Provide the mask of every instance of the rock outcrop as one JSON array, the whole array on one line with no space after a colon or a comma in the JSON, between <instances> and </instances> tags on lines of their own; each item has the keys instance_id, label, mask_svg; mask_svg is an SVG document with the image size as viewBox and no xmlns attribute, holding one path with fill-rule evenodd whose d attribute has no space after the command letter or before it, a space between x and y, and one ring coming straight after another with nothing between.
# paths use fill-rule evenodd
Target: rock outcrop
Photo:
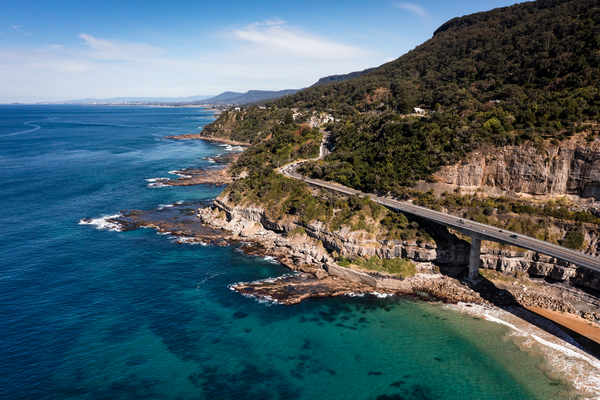
<instances>
[{"instance_id":1,"label":"rock outcrop","mask_svg":"<svg viewBox=\"0 0 600 400\"><path fill-rule=\"evenodd\" d=\"M448 234L444 239L446 244L445 248L439 248L436 243L420 243L415 240L388 240L380 241L373 239L365 238L362 231L352 231L344 226L333 232L329 232L323 223L314 221L304 228L306 235L319 243L329 252L337 252L344 257L352 259L358 257L370 257L377 256L383 259L389 259L397 257L408 258L417 262L427 262L434 261L441 264L450 265L467 265L469 258L469 245L453 236ZM234 231L236 230L235 221L246 220L261 224L265 229L279 233L288 233L301 226L293 219L286 222L271 221L262 208L232 206L223 197L215 200L214 205L224 212L229 223L234 222ZM232 229L227 226L221 226L226 229Z\"/></svg>"},{"instance_id":2,"label":"rock outcrop","mask_svg":"<svg viewBox=\"0 0 600 400\"><path fill-rule=\"evenodd\" d=\"M301 226L293 219L283 222L270 220L262 208L233 206L227 202L227 198L218 198L213 204L218 208L214 210L209 208L200 210L199 215L211 225L231 231L234 236L246 238L258 235L266 244L272 244L279 253L282 261L291 268L318 274L328 274L343 277L343 273L334 268L331 253L336 252L347 258L378 256L383 259L390 259L396 257L407 258L417 263L432 262L443 268L447 267L461 270L469 264L470 244L459 239L442 226L432 226L436 243L419 243L414 240L386 240L380 241L367 238L360 232L343 227L330 233L321 222L315 221L304 228L302 235L283 237L276 233L288 233ZM511 247L484 247L481 252L481 268L489 269L511 274L521 272L538 277L547 277L557 281L567 281L579 286L600 291L600 274L548 256L525 250ZM370 278L354 276L355 280L371 284ZM397 283L381 284L377 287L385 286L391 289ZM215 217L216 213L223 213L221 220Z\"/></svg>"},{"instance_id":3,"label":"rock outcrop","mask_svg":"<svg viewBox=\"0 0 600 400\"><path fill-rule=\"evenodd\" d=\"M547 198L570 195L576 198L600 200L600 144L596 141L588 144L580 135L555 146L548 144L541 149L529 145L495 148L491 151L474 151L464 162L444 167L438 172L434 174L440 183L469 190L480 189L491 195L506 195L516 197L532 197Z\"/></svg>"},{"instance_id":4,"label":"rock outcrop","mask_svg":"<svg viewBox=\"0 0 600 400\"><path fill-rule=\"evenodd\" d=\"M509 274L519 272L523 272L536 277L546 277L558 281L569 281L576 285L589 288L600 291L600 273L584 268L578 267L575 265L549 256L521 249L506 249L482 248L481 257L481 268L490 269Z\"/></svg>"}]
</instances>

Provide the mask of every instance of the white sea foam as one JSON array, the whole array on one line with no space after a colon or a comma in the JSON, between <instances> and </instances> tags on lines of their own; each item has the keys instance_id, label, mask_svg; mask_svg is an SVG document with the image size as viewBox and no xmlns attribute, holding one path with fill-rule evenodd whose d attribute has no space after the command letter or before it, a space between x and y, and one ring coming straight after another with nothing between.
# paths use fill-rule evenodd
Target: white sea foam
<instances>
[{"instance_id":1,"label":"white sea foam","mask_svg":"<svg viewBox=\"0 0 600 400\"><path fill-rule=\"evenodd\" d=\"M588 399L600 399L600 361L590 356L571 338L553 324L532 314L525 310L519 309L513 313L497 308L493 308L476 305L468 306L462 302L457 305L445 305L445 307L480 317L489 321L507 326L510 330L508 336L525 340L521 345L526 348L534 348L542 353L546 363L553 369L570 381L576 389L586 394ZM528 313L528 318L534 319L538 325L542 325L545 329L529 323L520 317L518 313Z\"/></svg>"},{"instance_id":2,"label":"white sea foam","mask_svg":"<svg viewBox=\"0 0 600 400\"><path fill-rule=\"evenodd\" d=\"M79 225L92 225L96 227L96 229L103 229L115 231L119 232L122 231L122 226L119 224L108 220L117 218L122 216L122 214L116 214L114 215L97 218L83 219L79 221Z\"/></svg>"},{"instance_id":3,"label":"white sea foam","mask_svg":"<svg viewBox=\"0 0 600 400\"><path fill-rule=\"evenodd\" d=\"M209 157L208 156L207 161L210 163L215 163L217 162L213 159Z\"/></svg>"},{"instance_id":4,"label":"white sea foam","mask_svg":"<svg viewBox=\"0 0 600 400\"><path fill-rule=\"evenodd\" d=\"M367 294L363 293L359 293L349 292L350 293L345 293L344 296L351 297L363 297Z\"/></svg>"},{"instance_id":5,"label":"white sea foam","mask_svg":"<svg viewBox=\"0 0 600 400\"><path fill-rule=\"evenodd\" d=\"M303 274L301 272L293 271L294 272L287 273L278 277L270 277L265 279L257 280L249 282L240 282L230 285L230 287L235 287L239 285L255 284L268 283L273 283L279 280L285 279L291 277L296 277Z\"/></svg>"},{"instance_id":6,"label":"white sea foam","mask_svg":"<svg viewBox=\"0 0 600 400\"><path fill-rule=\"evenodd\" d=\"M151 179L146 179L147 182L151 182L148 185L148 187L155 188L166 187L171 186L164 183L162 182L170 180L169 178L149 178Z\"/></svg>"},{"instance_id":7,"label":"white sea foam","mask_svg":"<svg viewBox=\"0 0 600 400\"><path fill-rule=\"evenodd\" d=\"M161 182L153 182L155 183L150 183L149 182L148 187L153 188L158 188L169 187L170 185L165 184Z\"/></svg>"},{"instance_id":8,"label":"white sea foam","mask_svg":"<svg viewBox=\"0 0 600 400\"><path fill-rule=\"evenodd\" d=\"M181 174L179 170L168 171L169 174L176 175L180 177L187 178L192 178L192 176L190 175Z\"/></svg>"},{"instance_id":9,"label":"white sea foam","mask_svg":"<svg viewBox=\"0 0 600 400\"><path fill-rule=\"evenodd\" d=\"M381 299L382 298L387 298L395 296L393 295L395 294L388 293L370 292L370 294L375 296L376 297Z\"/></svg>"},{"instance_id":10,"label":"white sea foam","mask_svg":"<svg viewBox=\"0 0 600 400\"><path fill-rule=\"evenodd\" d=\"M381 299L383 298L387 298L395 296L393 295L395 294L386 293L374 292L358 293L352 292L348 292L350 293L345 293L344 296L351 297L364 297L367 295L371 295Z\"/></svg>"},{"instance_id":11,"label":"white sea foam","mask_svg":"<svg viewBox=\"0 0 600 400\"><path fill-rule=\"evenodd\" d=\"M197 289L199 289L200 285L213 278L217 276L222 275L221 273L217 273L207 277L198 283Z\"/></svg>"},{"instance_id":12,"label":"white sea foam","mask_svg":"<svg viewBox=\"0 0 600 400\"><path fill-rule=\"evenodd\" d=\"M228 151L239 152L243 151L243 148L240 146L233 146L229 144L221 144L220 147L225 147L225 150Z\"/></svg>"},{"instance_id":13,"label":"white sea foam","mask_svg":"<svg viewBox=\"0 0 600 400\"><path fill-rule=\"evenodd\" d=\"M203 244L203 242L201 242L197 241L197 238L193 237L176 236L175 239L176 243L183 244L195 244L193 245L199 244Z\"/></svg>"},{"instance_id":14,"label":"white sea foam","mask_svg":"<svg viewBox=\"0 0 600 400\"><path fill-rule=\"evenodd\" d=\"M17 135L21 134L30 133L38 130L41 129L41 126L35 125L32 123L37 122L41 122L39 121L31 121L23 123L23 125L35 127L33 129L29 129L24 131L17 132L3 135L0 135L0 137L4 137Z\"/></svg>"},{"instance_id":15,"label":"white sea foam","mask_svg":"<svg viewBox=\"0 0 600 400\"><path fill-rule=\"evenodd\" d=\"M266 256L262 258L268 262L275 264L279 264L279 262L275 257L271 256Z\"/></svg>"},{"instance_id":16,"label":"white sea foam","mask_svg":"<svg viewBox=\"0 0 600 400\"><path fill-rule=\"evenodd\" d=\"M266 295L240 293L241 295L245 297L250 298L262 304L269 305L278 305L282 304L270 296ZM228 285L228 288L233 291L236 291L236 286L241 284L243 283L236 283L238 284L234 284Z\"/></svg>"}]
</instances>

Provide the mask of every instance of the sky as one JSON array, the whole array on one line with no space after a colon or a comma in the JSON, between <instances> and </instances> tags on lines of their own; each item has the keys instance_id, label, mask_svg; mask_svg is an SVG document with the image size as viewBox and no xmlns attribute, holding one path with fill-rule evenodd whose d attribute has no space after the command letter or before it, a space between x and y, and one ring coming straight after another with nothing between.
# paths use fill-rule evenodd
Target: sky
<instances>
[{"instance_id":1,"label":"sky","mask_svg":"<svg viewBox=\"0 0 600 400\"><path fill-rule=\"evenodd\" d=\"M355 1L305 0L301 2L274 1L162 0L0 0L0 103L57 101L88 98L137 97L179 97L201 95L215 95L227 91L300 89L312 85L321 77L358 71L392 61L429 39L438 27L452 18L515 4L510 0L466 0L458 2L439 0L385 0Z\"/></svg>"}]
</instances>

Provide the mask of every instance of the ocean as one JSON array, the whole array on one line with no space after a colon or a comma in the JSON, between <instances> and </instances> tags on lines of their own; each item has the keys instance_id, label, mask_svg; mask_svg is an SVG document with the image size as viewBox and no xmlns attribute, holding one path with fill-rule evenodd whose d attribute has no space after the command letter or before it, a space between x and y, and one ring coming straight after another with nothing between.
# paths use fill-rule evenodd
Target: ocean
<instances>
[{"instance_id":1,"label":"ocean","mask_svg":"<svg viewBox=\"0 0 600 400\"><path fill-rule=\"evenodd\" d=\"M180 202L202 205L219 195L222 189L202 186L157 187L153 178L175 177L171 172L181 168L210 166L209 158L235 149L209 142L167 140L165 136L197 132L214 119L212 111L194 108L114 107L0 105L0 201L3 224L0 236L0 399L380 399L558 399L588 397L600 386L600 364L564 337L557 337L523 322L514 313L480 307L454 306L378 295L309 300L295 306L278 305L243 296L229 289L232 284L281 276L290 272L273 259L243 255L237 246L223 247L175 243L173 238L150 229L116 232L103 218L126 210L159 208ZM94 224L82 224L84 218L94 218Z\"/></svg>"}]
</instances>

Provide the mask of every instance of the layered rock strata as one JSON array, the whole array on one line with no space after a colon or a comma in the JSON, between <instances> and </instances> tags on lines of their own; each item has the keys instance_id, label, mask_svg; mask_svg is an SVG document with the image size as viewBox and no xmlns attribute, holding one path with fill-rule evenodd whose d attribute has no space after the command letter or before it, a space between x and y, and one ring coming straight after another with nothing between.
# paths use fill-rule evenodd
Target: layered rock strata
<instances>
[{"instance_id":1,"label":"layered rock strata","mask_svg":"<svg viewBox=\"0 0 600 400\"><path fill-rule=\"evenodd\" d=\"M418 243L414 241L391 240L381 241L359 239L360 235L343 227L336 231L330 233L321 222L316 221L304 228L307 236L321 244L326 251L319 260L314 259L319 253L316 248L312 248L306 243L300 245L286 238L278 237L276 244L284 251L283 247L290 251L290 257L297 262L313 263L317 261L324 270L328 262L334 262L329 254L334 251L347 258L376 256L389 259L394 257L407 258L418 263L433 262L443 268L463 269L468 265L470 248L469 243L458 239L445 228L438 226L433 226L437 243ZM506 246L484 247L481 252L481 267L507 273L524 272L537 277L546 277L558 281L567 281L576 285L593 289L600 292L600 273L595 272L554 258L530 251ZM227 216L221 223L231 225L231 221L250 221L260 224L265 234L288 233L299 226L294 221L280 222L270 220L262 208L250 207L236 207L231 205L224 199L217 199L213 204ZM240 236L245 235L244 231L240 228ZM203 214L209 220L211 215Z\"/></svg>"},{"instance_id":2,"label":"layered rock strata","mask_svg":"<svg viewBox=\"0 0 600 400\"><path fill-rule=\"evenodd\" d=\"M587 199L600 200L600 143L596 140L588 144L581 134L559 144L560 147L547 144L541 148L528 145L518 146L509 146L473 152L465 161L444 167L434 175L439 181L437 189L440 190L446 184L446 189L459 188L470 190L480 189L491 195L505 195L513 197L530 197L543 199L562 196L571 196L573 200ZM427 184L422 184L424 190Z\"/></svg>"}]
</instances>

